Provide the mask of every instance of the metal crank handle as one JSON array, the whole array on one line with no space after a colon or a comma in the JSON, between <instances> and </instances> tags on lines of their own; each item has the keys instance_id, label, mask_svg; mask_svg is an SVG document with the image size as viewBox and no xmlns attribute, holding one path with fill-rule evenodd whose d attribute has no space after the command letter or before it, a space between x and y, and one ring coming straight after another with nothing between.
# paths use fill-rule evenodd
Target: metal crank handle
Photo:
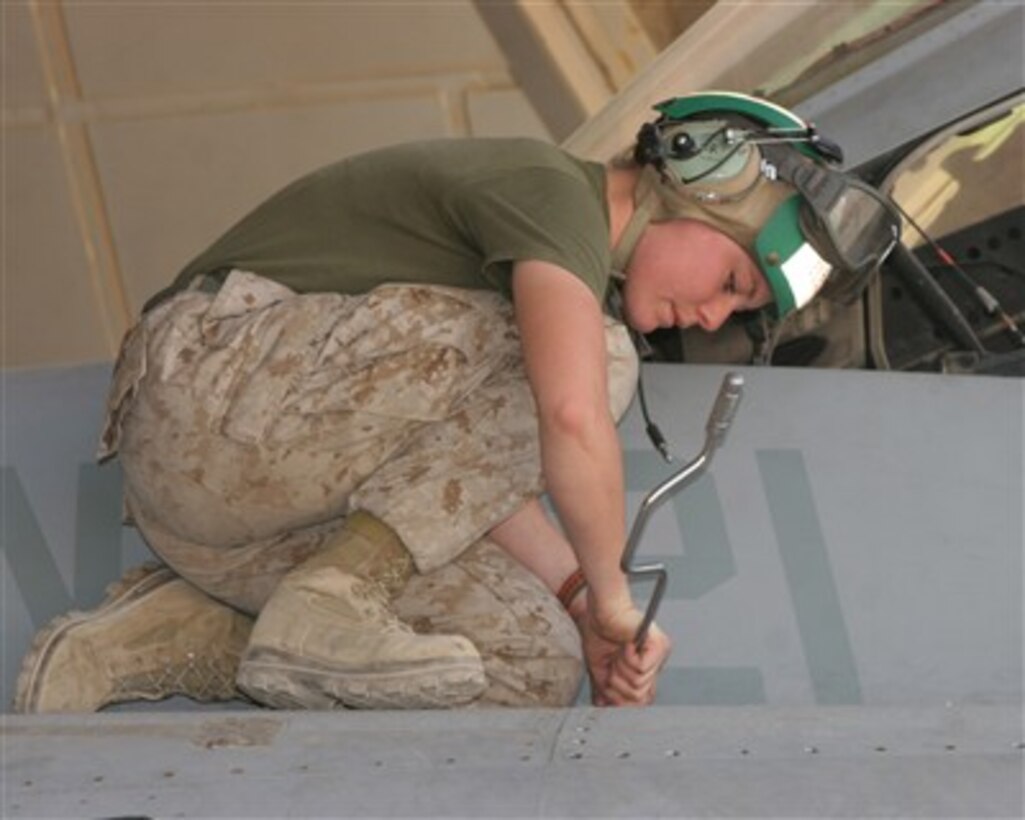
<instances>
[{"instance_id":1,"label":"metal crank handle","mask_svg":"<svg viewBox=\"0 0 1025 820\"><path fill-rule=\"evenodd\" d=\"M716 447L721 446L734 419L742 397L744 381L743 376L737 373L728 373L724 378L706 426L706 432L708 437Z\"/></svg>"},{"instance_id":2,"label":"metal crank handle","mask_svg":"<svg viewBox=\"0 0 1025 820\"><path fill-rule=\"evenodd\" d=\"M670 497L695 481L707 467L716 448L722 445L738 409L743 392L743 377L736 373L728 373L724 378L706 424L706 438L702 450L688 463L653 488L641 503L630 531L621 561L621 568L630 580L655 579L655 587L641 623L634 638L635 647L640 650L663 597L667 581L667 574L664 564L633 565L632 561L643 531L655 509Z\"/></svg>"}]
</instances>

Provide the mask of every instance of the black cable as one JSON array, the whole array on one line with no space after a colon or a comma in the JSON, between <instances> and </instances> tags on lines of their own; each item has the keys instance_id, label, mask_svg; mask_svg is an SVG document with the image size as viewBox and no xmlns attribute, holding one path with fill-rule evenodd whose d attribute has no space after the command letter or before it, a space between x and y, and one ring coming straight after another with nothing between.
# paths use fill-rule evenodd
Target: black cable
<instances>
[{"instance_id":1,"label":"black cable","mask_svg":"<svg viewBox=\"0 0 1025 820\"><path fill-rule=\"evenodd\" d=\"M650 416L647 405L643 382L643 374L639 373L637 391L642 413L645 423L645 429L650 441L666 462L672 462L672 457L666 440L660 429Z\"/></svg>"},{"instance_id":2,"label":"black cable","mask_svg":"<svg viewBox=\"0 0 1025 820\"><path fill-rule=\"evenodd\" d=\"M1019 277L1025 276L1025 272L1000 261L992 259L966 260L957 260L958 265L963 268L995 268L1008 276ZM940 272L949 270L949 266L941 261L935 264L926 265L927 270Z\"/></svg>"},{"instance_id":3,"label":"black cable","mask_svg":"<svg viewBox=\"0 0 1025 820\"><path fill-rule=\"evenodd\" d=\"M902 243L899 243L891 256L892 268L917 295L928 312L952 333L958 342L964 347L982 355L989 353L965 317L947 293L939 285L918 258Z\"/></svg>"},{"instance_id":4,"label":"black cable","mask_svg":"<svg viewBox=\"0 0 1025 820\"><path fill-rule=\"evenodd\" d=\"M925 240L948 270L952 271L972 293L982 306L986 313L999 319L1007 331L1021 347L1025 347L1025 334L995 296L987 289L974 280L955 259L918 224L901 206L892 196L891 201L902 216Z\"/></svg>"}]
</instances>

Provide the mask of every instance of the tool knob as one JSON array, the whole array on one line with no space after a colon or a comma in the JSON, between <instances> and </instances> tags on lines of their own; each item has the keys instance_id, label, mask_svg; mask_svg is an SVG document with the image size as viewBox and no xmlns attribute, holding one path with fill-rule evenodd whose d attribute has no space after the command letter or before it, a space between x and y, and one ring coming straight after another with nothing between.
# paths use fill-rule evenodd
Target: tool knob
<instances>
[{"instance_id":1,"label":"tool knob","mask_svg":"<svg viewBox=\"0 0 1025 820\"><path fill-rule=\"evenodd\" d=\"M724 379L710 414L706 428L707 435L715 447L722 444L737 411L743 392L744 377L737 373L728 373Z\"/></svg>"}]
</instances>

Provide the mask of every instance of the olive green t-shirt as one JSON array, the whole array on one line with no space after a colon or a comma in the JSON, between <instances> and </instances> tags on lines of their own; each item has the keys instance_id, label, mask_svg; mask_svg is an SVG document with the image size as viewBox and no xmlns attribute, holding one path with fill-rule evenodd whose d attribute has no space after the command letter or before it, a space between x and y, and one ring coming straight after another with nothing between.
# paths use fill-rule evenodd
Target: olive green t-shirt
<instances>
[{"instance_id":1,"label":"olive green t-shirt","mask_svg":"<svg viewBox=\"0 0 1025 820\"><path fill-rule=\"evenodd\" d=\"M509 295L513 262L534 259L556 263L579 277L602 301L610 270L609 227L605 195L605 174L602 165L577 159L550 144L530 139L470 139L424 141L384 148L342 160L298 179L252 211L192 262L163 290L147 303L146 310L186 286L199 274L222 279L233 268L275 279L297 292L361 293L385 282L425 283L477 289L491 287Z\"/></svg>"}]
</instances>

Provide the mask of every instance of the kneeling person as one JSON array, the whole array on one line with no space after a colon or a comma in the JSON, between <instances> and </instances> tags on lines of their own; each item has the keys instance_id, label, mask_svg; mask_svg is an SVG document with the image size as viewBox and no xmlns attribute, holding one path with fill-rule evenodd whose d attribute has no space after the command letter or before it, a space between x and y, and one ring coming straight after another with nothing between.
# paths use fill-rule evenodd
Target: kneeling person
<instances>
[{"instance_id":1,"label":"kneeling person","mask_svg":"<svg viewBox=\"0 0 1025 820\"><path fill-rule=\"evenodd\" d=\"M784 316L837 283L856 293L896 239L891 214L879 196L829 167L835 150L790 111L740 94L684 96L661 104L629 156L605 168L533 139L445 140L397 146L343 160L295 181L242 219L151 300L125 342L114 374L100 455L123 461L127 510L167 569L136 595L120 590L98 610L51 626L25 661L17 702L22 711L94 709L124 697L228 697L231 686L123 685L128 671L99 664L104 642L145 647L139 666L187 669L199 659L234 677L241 692L269 707L424 708L469 704L567 705L587 672L595 704L651 704L671 642L654 624L640 650L632 641L641 618L619 564L626 533L622 457L615 426L631 399L638 368L628 333L695 324L714 332L734 312L765 308ZM89 698L71 695L74 678L105 677ZM546 491L558 512L558 526L537 499Z\"/></svg>"}]
</instances>

